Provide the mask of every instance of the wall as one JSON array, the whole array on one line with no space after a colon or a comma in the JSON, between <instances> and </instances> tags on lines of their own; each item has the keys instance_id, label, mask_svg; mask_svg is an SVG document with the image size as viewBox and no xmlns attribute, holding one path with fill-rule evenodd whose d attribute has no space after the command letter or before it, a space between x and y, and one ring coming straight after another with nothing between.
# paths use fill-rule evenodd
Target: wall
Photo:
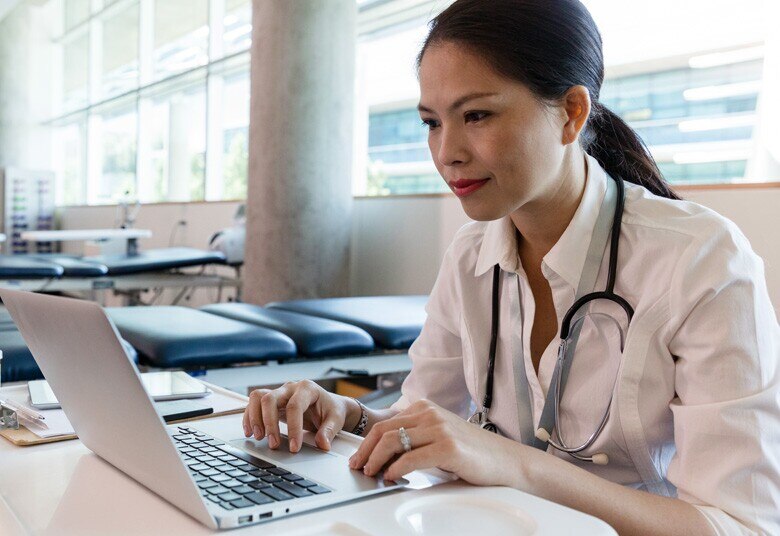
<instances>
[{"instance_id":1,"label":"wall","mask_svg":"<svg viewBox=\"0 0 780 536\"><path fill-rule=\"evenodd\" d=\"M429 291L435 279L444 252L457 229L467 221L458 201L454 196L421 196L390 198L356 198L353 220L350 289L351 295L424 294ZM758 189L702 190L682 192L685 198L706 205L736 222L750 240L755 251L764 259L769 290L775 309L780 303L780 243L775 230L779 224L780 188ZM135 227L152 229L154 237L140 241L142 247L164 247L169 245L172 231L177 220L188 223L176 233L173 244L205 248L210 237L216 230L229 226L238 203L232 202L218 203L170 204L144 206ZM95 228L115 225L116 207L72 207L60 210L62 228ZM193 297L192 304L205 303L211 295Z\"/></svg>"}]
</instances>

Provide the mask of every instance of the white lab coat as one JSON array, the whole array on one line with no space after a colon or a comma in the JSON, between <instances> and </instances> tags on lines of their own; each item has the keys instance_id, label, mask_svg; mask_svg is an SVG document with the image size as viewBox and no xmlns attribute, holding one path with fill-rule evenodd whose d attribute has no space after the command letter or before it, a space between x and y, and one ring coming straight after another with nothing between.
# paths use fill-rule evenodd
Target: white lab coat
<instances>
[{"instance_id":1,"label":"white lab coat","mask_svg":"<svg viewBox=\"0 0 780 536\"><path fill-rule=\"evenodd\" d=\"M564 424L570 444L593 433L612 394L613 378L618 377L607 425L589 453L605 452L611 462L604 467L577 461L553 449L548 450L610 481L687 501L699 509L719 534L780 533L780 328L766 288L763 263L734 223L696 203L663 199L638 186L626 182L626 203L622 221L615 292L624 297L635 310L622 356L618 347L610 356L587 355L587 335L584 329L564 397ZM537 425L556 361L559 338L554 338L541 357L538 378L531 361L530 339L535 303L517 252L513 224L507 216L497 221L469 223L460 229L446 253L426 309L429 316L420 335L409 352L413 365L395 410L424 397L466 418L482 400L485 390L491 319L492 268L497 262L502 269L499 333L491 418L505 435L521 442L518 414L529 401L515 381L518 367L524 365L530 388L533 422ZM609 179L596 160L588 155L588 175L582 201L567 229L543 260L542 271L551 288L558 324L573 302L596 218ZM608 269L607 246L595 289L604 290ZM520 330L525 359L512 344L512 330Z\"/></svg>"}]
</instances>

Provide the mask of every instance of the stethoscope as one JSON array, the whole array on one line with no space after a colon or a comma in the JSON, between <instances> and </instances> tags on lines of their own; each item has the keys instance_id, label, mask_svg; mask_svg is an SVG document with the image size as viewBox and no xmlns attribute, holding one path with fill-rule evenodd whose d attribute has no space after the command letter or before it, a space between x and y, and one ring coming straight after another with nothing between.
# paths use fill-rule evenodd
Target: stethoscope
<instances>
[{"instance_id":1,"label":"stethoscope","mask_svg":"<svg viewBox=\"0 0 780 536\"><path fill-rule=\"evenodd\" d=\"M590 447L600 435L609 417L612 396L595 432L579 446L570 446L560 437L559 414L560 401L576 343L584 315L573 321L576 313L596 300L608 300L617 304L625 311L628 325L633 315L633 309L625 299L614 293L621 223L625 201L624 185L621 177L616 177L613 185L608 182L605 203L612 197L616 186L617 192L611 227L608 279L605 290L585 294L578 298L563 317L560 336L557 361L552 385L547 397L532 445L542 450L546 450L548 445L573 457L578 460L592 462L598 465L606 465L609 461L606 453L596 453L590 456L581 453ZM493 271L491 340L489 354L486 389L481 411L477 411L468 420L488 431L498 433L498 428L488 417L493 395L493 381L498 333L500 266L495 264ZM592 241L588 257L593 257L592 253L599 250L598 241ZM624 344L621 331L620 349L622 354ZM595 281L599 263L593 266L596 272L592 275ZM608 230L609 223L604 221ZM553 439L553 430L557 439ZM600 214L599 220L605 217ZM599 251L603 251L603 243Z\"/></svg>"}]
</instances>

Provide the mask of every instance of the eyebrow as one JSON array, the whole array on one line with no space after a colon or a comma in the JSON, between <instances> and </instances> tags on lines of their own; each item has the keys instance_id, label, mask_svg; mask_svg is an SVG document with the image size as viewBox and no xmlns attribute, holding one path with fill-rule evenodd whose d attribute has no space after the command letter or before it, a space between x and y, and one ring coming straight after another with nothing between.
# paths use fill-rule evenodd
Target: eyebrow
<instances>
[{"instance_id":1,"label":"eyebrow","mask_svg":"<svg viewBox=\"0 0 780 536\"><path fill-rule=\"evenodd\" d=\"M493 96L497 95L497 93L478 92L465 95L459 98L451 104L448 111L453 111L457 109L467 102L479 98ZM417 105L418 111L433 113L432 110L424 106L421 103Z\"/></svg>"}]
</instances>

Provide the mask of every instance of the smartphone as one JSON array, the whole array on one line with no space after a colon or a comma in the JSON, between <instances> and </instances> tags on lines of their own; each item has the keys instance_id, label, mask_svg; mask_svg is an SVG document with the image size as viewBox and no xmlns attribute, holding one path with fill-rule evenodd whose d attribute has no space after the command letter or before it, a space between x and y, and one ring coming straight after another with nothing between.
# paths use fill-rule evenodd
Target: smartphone
<instances>
[{"instance_id":1,"label":"smartphone","mask_svg":"<svg viewBox=\"0 0 780 536\"><path fill-rule=\"evenodd\" d=\"M199 416L208 415L214 412L213 408L205 406L189 400L176 400L172 401L155 402L155 408L160 416L167 422L195 417Z\"/></svg>"},{"instance_id":2,"label":"smartphone","mask_svg":"<svg viewBox=\"0 0 780 536\"><path fill-rule=\"evenodd\" d=\"M182 371L162 371L144 373L140 375L143 384L148 394L156 401L174 400L204 397L212 392L204 384ZM61 407L47 380L28 381L28 389L32 406L38 409L56 409Z\"/></svg>"}]
</instances>

